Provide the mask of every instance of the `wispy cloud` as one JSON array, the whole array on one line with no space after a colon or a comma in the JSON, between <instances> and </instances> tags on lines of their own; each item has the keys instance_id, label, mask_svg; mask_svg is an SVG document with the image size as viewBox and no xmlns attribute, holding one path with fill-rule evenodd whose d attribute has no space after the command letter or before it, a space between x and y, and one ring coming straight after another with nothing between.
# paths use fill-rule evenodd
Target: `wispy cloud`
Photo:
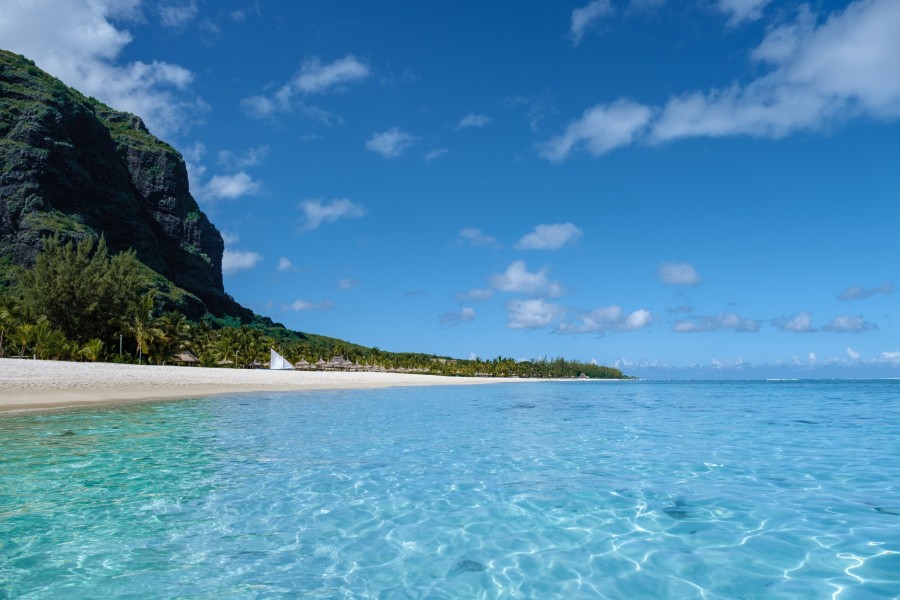
<instances>
[{"instance_id":1,"label":"wispy cloud","mask_svg":"<svg viewBox=\"0 0 900 600\"><path fill-rule=\"evenodd\" d=\"M832 332L843 333L857 333L869 330L877 329L877 324L866 321L860 316L850 315L843 315L834 318L829 324L823 327L823 330Z\"/></svg>"},{"instance_id":2,"label":"wispy cloud","mask_svg":"<svg viewBox=\"0 0 900 600\"><path fill-rule=\"evenodd\" d=\"M627 313L619 306L614 305L607 307L601 308L585 313L579 314L573 322L559 324L557 330L562 333L578 334L591 333L604 333L612 331L632 331L644 328L651 324L654 318L651 312L645 309L640 309Z\"/></svg>"},{"instance_id":3,"label":"wispy cloud","mask_svg":"<svg viewBox=\"0 0 900 600\"><path fill-rule=\"evenodd\" d=\"M676 321L672 328L673 332L684 333L709 332L723 330L733 330L739 332L758 332L761 326L761 321L744 317L732 312L722 312L713 316L697 316Z\"/></svg>"},{"instance_id":4,"label":"wispy cloud","mask_svg":"<svg viewBox=\"0 0 900 600\"><path fill-rule=\"evenodd\" d=\"M497 240L493 237L484 233L479 229L471 227L466 227L460 231L456 241L457 245L467 245L477 247L490 247L499 245Z\"/></svg>"},{"instance_id":5,"label":"wispy cloud","mask_svg":"<svg viewBox=\"0 0 900 600\"><path fill-rule=\"evenodd\" d=\"M366 214L365 208L345 198L332 200L329 202L318 198L305 200L300 203L300 208L305 217L305 222L302 228L303 231L311 231L316 229L324 223L333 223L341 219L354 218L360 218Z\"/></svg>"},{"instance_id":6,"label":"wispy cloud","mask_svg":"<svg viewBox=\"0 0 900 600\"><path fill-rule=\"evenodd\" d=\"M504 292L521 293L538 296L559 297L562 293L562 288L559 283L550 281L545 268L535 273L529 272L524 261L516 261L510 265L504 273L495 275L491 278L491 287Z\"/></svg>"},{"instance_id":7,"label":"wispy cloud","mask_svg":"<svg viewBox=\"0 0 900 600\"><path fill-rule=\"evenodd\" d=\"M658 275L662 283L667 285L688 286L693 286L698 285L702 279L692 264L685 262L663 262L658 269Z\"/></svg>"},{"instance_id":8,"label":"wispy cloud","mask_svg":"<svg viewBox=\"0 0 900 600\"><path fill-rule=\"evenodd\" d=\"M339 281L338 286L339 290L345 291L357 286L359 282L351 278L344 278Z\"/></svg>"},{"instance_id":9,"label":"wispy cloud","mask_svg":"<svg viewBox=\"0 0 900 600\"><path fill-rule=\"evenodd\" d=\"M123 21L138 22L142 17L139 0L71 0L64 2L49 0L3 2L0 20L0 39L4 48L24 55L34 60L38 66L87 95L96 97L116 109L140 115L153 134L165 137L187 130L208 109L208 105L191 91L194 76L190 70L175 64L159 60L126 62L121 57L123 51L134 39L133 34L115 24Z\"/></svg>"},{"instance_id":10,"label":"wispy cloud","mask_svg":"<svg viewBox=\"0 0 900 600\"><path fill-rule=\"evenodd\" d=\"M270 147L266 145L253 147L240 154L236 154L232 151L226 150L221 151L217 154L217 158L220 165L230 170L241 170L261 164L270 151Z\"/></svg>"},{"instance_id":11,"label":"wispy cloud","mask_svg":"<svg viewBox=\"0 0 900 600\"><path fill-rule=\"evenodd\" d=\"M285 84L272 95L259 95L246 98L241 101L242 106L249 115L258 118L267 117L277 113L291 112L294 108L321 110L298 103L298 97L341 91L351 84L362 82L370 75L370 69L367 64L351 54L327 64L316 57L310 58L303 62L300 69L289 82Z\"/></svg>"},{"instance_id":12,"label":"wispy cloud","mask_svg":"<svg viewBox=\"0 0 900 600\"><path fill-rule=\"evenodd\" d=\"M284 257L280 257L278 262L277 269L280 272L284 272L293 269L293 264L288 258Z\"/></svg>"},{"instance_id":13,"label":"wispy cloud","mask_svg":"<svg viewBox=\"0 0 900 600\"><path fill-rule=\"evenodd\" d=\"M648 125L654 112L648 107L629 100L622 99L610 104L600 104L586 110L582 116L568 125L564 133L549 140L539 146L539 152L542 157L554 163L562 162L577 148L583 147L595 156L600 156L616 148L629 145L634 142Z\"/></svg>"},{"instance_id":14,"label":"wispy cloud","mask_svg":"<svg viewBox=\"0 0 900 600\"><path fill-rule=\"evenodd\" d=\"M837 300L847 301L851 300L864 299L880 294L887 295L892 295L895 287L893 282L886 282L874 288L866 288L862 286L855 286L847 288L837 296Z\"/></svg>"},{"instance_id":15,"label":"wispy cloud","mask_svg":"<svg viewBox=\"0 0 900 600\"><path fill-rule=\"evenodd\" d=\"M482 301L487 300L492 298L494 294L493 290L489 288L475 288L461 295L461 298L472 300Z\"/></svg>"},{"instance_id":16,"label":"wispy cloud","mask_svg":"<svg viewBox=\"0 0 900 600\"><path fill-rule=\"evenodd\" d=\"M366 149L374 152L388 159L399 157L409 148L417 142L419 138L402 131L399 128L395 127L382 132L373 134L371 138L365 144Z\"/></svg>"},{"instance_id":17,"label":"wispy cloud","mask_svg":"<svg viewBox=\"0 0 900 600\"><path fill-rule=\"evenodd\" d=\"M491 118L486 115L470 113L461 118L457 126L457 129L475 128L483 128L491 122Z\"/></svg>"},{"instance_id":18,"label":"wispy cloud","mask_svg":"<svg viewBox=\"0 0 900 600\"><path fill-rule=\"evenodd\" d=\"M581 41L585 32L602 18L611 14L613 11L612 5L610 0L595 0L582 7L572 10L571 19L570 34L574 45L577 46Z\"/></svg>"},{"instance_id":19,"label":"wispy cloud","mask_svg":"<svg viewBox=\"0 0 900 600\"><path fill-rule=\"evenodd\" d=\"M179 29L184 27L198 15L199 9L196 0L189 0L178 2L164 2L157 7L160 19L160 23L165 27L175 29Z\"/></svg>"},{"instance_id":20,"label":"wispy cloud","mask_svg":"<svg viewBox=\"0 0 900 600\"><path fill-rule=\"evenodd\" d=\"M515 246L516 249L541 250L556 250L566 245L570 245L576 243L583 233L581 229L569 222L562 224L545 224L537 225L533 231L520 239Z\"/></svg>"},{"instance_id":21,"label":"wispy cloud","mask_svg":"<svg viewBox=\"0 0 900 600\"><path fill-rule=\"evenodd\" d=\"M445 312L439 316L439 321L442 325L449 326L456 325L474 320L476 314L474 309L470 307L462 307L459 311L449 312Z\"/></svg>"},{"instance_id":22,"label":"wispy cloud","mask_svg":"<svg viewBox=\"0 0 900 600\"><path fill-rule=\"evenodd\" d=\"M798 333L806 333L815 331L812 324L812 315L808 312L804 311L785 317L775 319L771 322L774 326L783 331Z\"/></svg>"},{"instance_id":23,"label":"wispy cloud","mask_svg":"<svg viewBox=\"0 0 900 600\"><path fill-rule=\"evenodd\" d=\"M329 300L325 300L317 303L303 300L296 300L295 302L289 305L284 305L281 307L285 310L300 311L323 310L329 310L333 308L333 302Z\"/></svg>"},{"instance_id":24,"label":"wispy cloud","mask_svg":"<svg viewBox=\"0 0 900 600\"><path fill-rule=\"evenodd\" d=\"M562 306L539 299L515 299L508 302L506 306L508 321L507 326L511 329L536 329L544 327L556 322L565 316L565 310Z\"/></svg>"},{"instance_id":25,"label":"wispy cloud","mask_svg":"<svg viewBox=\"0 0 900 600\"><path fill-rule=\"evenodd\" d=\"M772 0L718 0L717 5L718 9L729 16L729 26L735 26L747 21L752 21L757 20L762 17L762 9L769 4Z\"/></svg>"},{"instance_id":26,"label":"wispy cloud","mask_svg":"<svg viewBox=\"0 0 900 600\"><path fill-rule=\"evenodd\" d=\"M428 152L424 155L424 159L426 162L430 162L448 153L450 151L446 148L438 148L432 150Z\"/></svg>"}]
</instances>

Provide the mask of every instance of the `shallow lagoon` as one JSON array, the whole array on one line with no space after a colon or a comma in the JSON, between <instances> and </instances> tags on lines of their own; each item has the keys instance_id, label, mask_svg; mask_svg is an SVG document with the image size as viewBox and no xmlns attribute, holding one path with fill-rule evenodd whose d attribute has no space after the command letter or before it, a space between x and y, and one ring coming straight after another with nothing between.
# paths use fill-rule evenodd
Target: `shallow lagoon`
<instances>
[{"instance_id":1,"label":"shallow lagoon","mask_svg":"<svg viewBox=\"0 0 900 600\"><path fill-rule=\"evenodd\" d=\"M0 598L203 597L264 598L306 594L326 598L885 598L900 596L900 381L800 382L570 382L242 396L0 417Z\"/></svg>"}]
</instances>

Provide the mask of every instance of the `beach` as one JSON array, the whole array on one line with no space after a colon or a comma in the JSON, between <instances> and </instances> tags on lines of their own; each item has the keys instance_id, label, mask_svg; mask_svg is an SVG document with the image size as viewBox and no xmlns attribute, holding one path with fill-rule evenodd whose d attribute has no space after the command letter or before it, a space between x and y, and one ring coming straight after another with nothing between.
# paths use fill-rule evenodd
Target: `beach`
<instances>
[{"instance_id":1,"label":"beach","mask_svg":"<svg viewBox=\"0 0 900 600\"><path fill-rule=\"evenodd\" d=\"M285 371L143 365L126 365L107 363L87 363L18 359L0 359L0 412L90 406L133 401L179 399L229 393L276 391L291 391L374 388L400 386L465 385L517 381L513 379L481 378L457 378L423 374L348 372Z\"/></svg>"}]
</instances>

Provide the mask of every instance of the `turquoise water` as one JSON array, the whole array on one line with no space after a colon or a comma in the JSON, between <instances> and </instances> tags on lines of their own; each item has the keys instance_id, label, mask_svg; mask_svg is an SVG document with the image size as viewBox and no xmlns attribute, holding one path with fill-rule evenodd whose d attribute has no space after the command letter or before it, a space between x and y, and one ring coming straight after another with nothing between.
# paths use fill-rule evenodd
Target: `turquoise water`
<instances>
[{"instance_id":1,"label":"turquoise water","mask_svg":"<svg viewBox=\"0 0 900 600\"><path fill-rule=\"evenodd\" d=\"M616 383L543 383L246 396L0 417L0 598L270 598L306 595L324 598L890 598L900 596L900 381L800 382Z\"/></svg>"}]
</instances>

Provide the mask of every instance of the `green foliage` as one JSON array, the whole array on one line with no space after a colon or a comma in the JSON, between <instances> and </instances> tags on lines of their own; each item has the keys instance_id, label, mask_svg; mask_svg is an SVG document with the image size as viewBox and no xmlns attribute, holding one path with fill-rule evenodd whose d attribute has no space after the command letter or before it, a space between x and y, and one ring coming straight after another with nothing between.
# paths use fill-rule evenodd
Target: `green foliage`
<instances>
[{"instance_id":1,"label":"green foliage","mask_svg":"<svg viewBox=\"0 0 900 600\"><path fill-rule=\"evenodd\" d=\"M110 340L118 333L121 317L146 285L134 252L127 252L110 257L103 237L97 242L88 237L79 242L63 243L56 236L43 239L44 247L31 270L21 270L18 275L19 288L25 301L34 311L45 316L53 327L60 330L69 338L81 344L93 339Z\"/></svg>"},{"instance_id":2,"label":"green foliage","mask_svg":"<svg viewBox=\"0 0 900 600\"><path fill-rule=\"evenodd\" d=\"M104 343L100 340L95 338L90 340L78 350L78 355L91 362L96 362L101 359L103 355Z\"/></svg>"}]
</instances>

